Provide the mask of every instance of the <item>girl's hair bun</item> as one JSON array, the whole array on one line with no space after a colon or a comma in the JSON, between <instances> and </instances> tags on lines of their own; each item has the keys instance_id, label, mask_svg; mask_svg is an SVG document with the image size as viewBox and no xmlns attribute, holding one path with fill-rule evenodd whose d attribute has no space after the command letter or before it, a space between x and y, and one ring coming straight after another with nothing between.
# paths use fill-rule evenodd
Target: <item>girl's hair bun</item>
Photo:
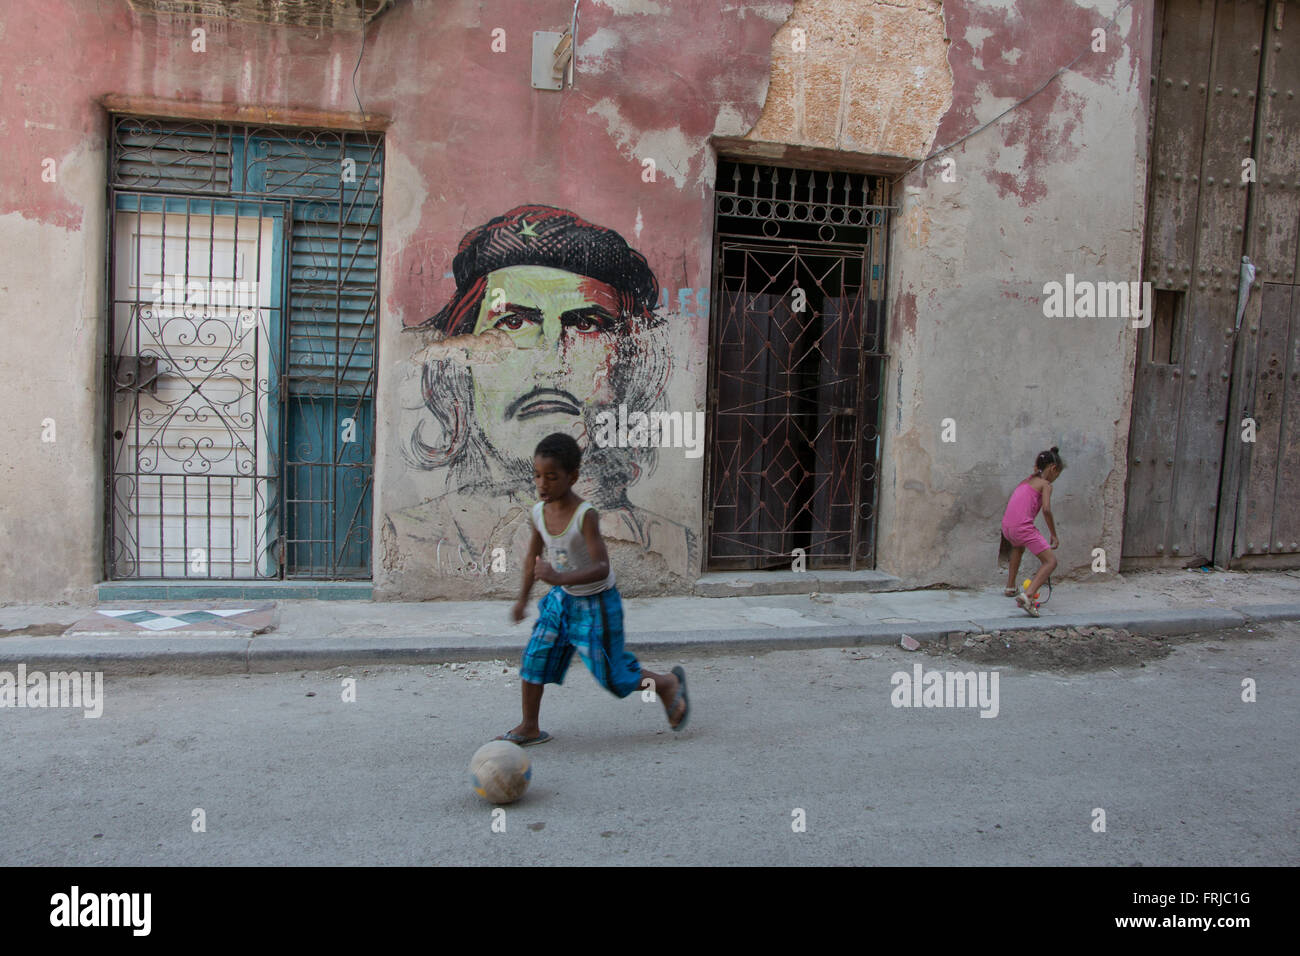
<instances>
[{"instance_id":1,"label":"girl's hair bun","mask_svg":"<svg viewBox=\"0 0 1300 956\"><path fill-rule=\"evenodd\" d=\"M1056 465L1060 470L1064 470L1065 464L1059 453L1059 447L1053 445L1049 450L1039 453L1035 460L1035 465L1036 471L1042 471L1051 465Z\"/></svg>"}]
</instances>

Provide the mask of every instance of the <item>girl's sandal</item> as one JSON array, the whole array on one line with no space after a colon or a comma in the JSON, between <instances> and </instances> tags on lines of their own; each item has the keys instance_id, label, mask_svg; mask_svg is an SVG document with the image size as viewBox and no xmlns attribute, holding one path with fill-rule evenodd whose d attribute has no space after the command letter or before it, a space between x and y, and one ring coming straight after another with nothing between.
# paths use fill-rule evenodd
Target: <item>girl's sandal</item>
<instances>
[{"instance_id":1,"label":"girl's sandal","mask_svg":"<svg viewBox=\"0 0 1300 956\"><path fill-rule=\"evenodd\" d=\"M1019 593L1018 589L1012 588L1005 588L1003 592L1004 596L1011 598L1015 597Z\"/></svg>"},{"instance_id":2,"label":"girl's sandal","mask_svg":"<svg viewBox=\"0 0 1300 956\"><path fill-rule=\"evenodd\" d=\"M1016 594L1016 603L1031 616L1036 617L1040 616L1037 604L1032 599L1026 592L1022 591Z\"/></svg>"}]
</instances>

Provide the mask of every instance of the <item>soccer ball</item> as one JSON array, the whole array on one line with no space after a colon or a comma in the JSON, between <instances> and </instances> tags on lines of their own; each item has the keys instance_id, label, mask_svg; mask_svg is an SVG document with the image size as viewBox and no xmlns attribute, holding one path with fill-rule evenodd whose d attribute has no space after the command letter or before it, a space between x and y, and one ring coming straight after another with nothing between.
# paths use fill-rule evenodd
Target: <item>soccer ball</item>
<instances>
[{"instance_id":1,"label":"soccer ball","mask_svg":"<svg viewBox=\"0 0 1300 956\"><path fill-rule=\"evenodd\" d=\"M478 749L472 757L469 770L473 789L481 797L495 804L506 804L518 800L527 789L531 778L531 764L522 747L507 741L490 741Z\"/></svg>"}]
</instances>

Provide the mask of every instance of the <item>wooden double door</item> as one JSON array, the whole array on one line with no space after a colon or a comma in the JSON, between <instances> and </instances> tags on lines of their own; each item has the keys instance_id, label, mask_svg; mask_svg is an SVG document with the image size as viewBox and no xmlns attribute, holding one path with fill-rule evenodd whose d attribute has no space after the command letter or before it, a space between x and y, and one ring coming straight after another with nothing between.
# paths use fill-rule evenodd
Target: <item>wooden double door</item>
<instances>
[{"instance_id":1,"label":"wooden double door","mask_svg":"<svg viewBox=\"0 0 1300 956\"><path fill-rule=\"evenodd\" d=\"M1139 334L1130 440L1124 558L1126 566L1300 567L1300 188L1300 3L1271 0L1166 0L1157 6L1144 276L1154 291L1150 325Z\"/></svg>"}]
</instances>

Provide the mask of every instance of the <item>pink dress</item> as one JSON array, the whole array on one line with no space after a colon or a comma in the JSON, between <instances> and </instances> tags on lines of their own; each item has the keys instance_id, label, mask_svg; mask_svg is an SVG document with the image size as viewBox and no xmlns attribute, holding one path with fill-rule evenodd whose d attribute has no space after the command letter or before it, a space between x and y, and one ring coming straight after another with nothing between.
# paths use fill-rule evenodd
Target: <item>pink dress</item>
<instances>
[{"instance_id":1,"label":"pink dress","mask_svg":"<svg viewBox=\"0 0 1300 956\"><path fill-rule=\"evenodd\" d=\"M1041 493L1034 489L1026 480L1019 484L1012 494L1002 520L1002 533L1013 546L1022 547L1036 555L1049 548L1049 543L1037 529L1034 522L1042 503Z\"/></svg>"}]
</instances>

